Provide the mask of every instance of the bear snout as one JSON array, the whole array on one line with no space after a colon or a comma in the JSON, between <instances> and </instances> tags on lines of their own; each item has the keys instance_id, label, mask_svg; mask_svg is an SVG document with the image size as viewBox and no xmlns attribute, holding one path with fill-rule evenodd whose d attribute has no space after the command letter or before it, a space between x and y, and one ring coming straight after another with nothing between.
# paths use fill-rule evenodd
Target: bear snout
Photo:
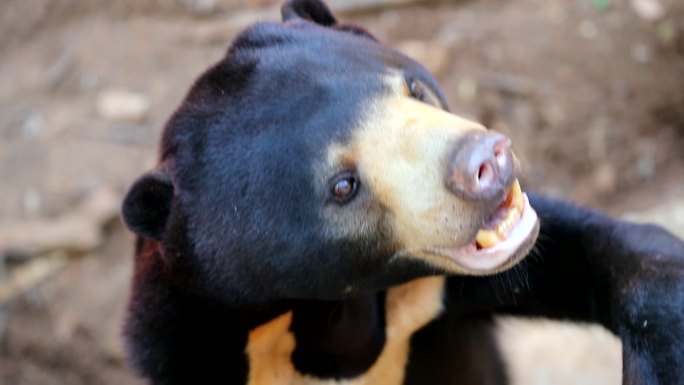
<instances>
[{"instance_id":1,"label":"bear snout","mask_svg":"<svg viewBox=\"0 0 684 385\"><path fill-rule=\"evenodd\" d=\"M458 197L466 200L483 201L499 200L508 189L514 180L513 156L511 149L511 140L500 133L489 131L473 131L466 134L456 144L449 154L447 160L447 168L446 183L449 190Z\"/></svg>"}]
</instances>

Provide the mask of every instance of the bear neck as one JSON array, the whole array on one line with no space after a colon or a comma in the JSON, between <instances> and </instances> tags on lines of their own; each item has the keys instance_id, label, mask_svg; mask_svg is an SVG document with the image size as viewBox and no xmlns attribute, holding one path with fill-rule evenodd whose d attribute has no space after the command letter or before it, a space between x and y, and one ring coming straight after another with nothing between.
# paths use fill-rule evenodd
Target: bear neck
<instances>
[{"instance_id":1,"label":"bear neck","mask_svg":"<svg viewBox=\"0 0 684 385\"><path fill-rule=\"evenodd\" d=\"M201 371L228 378L245 375L248 365L247 350L256 329L271 327L272 322L283 316L289 317L284 331L292 334L296 343L291 356L292 362L299 372L322 378L356 376L368 370L379 356L385 342L385 292L367 294L341 301L321 301L299 300L275 301L257 306L233 305L207 298L198 292L186 288L179 284L177 271L170 269L156 241L144 240L138 246L133 291L135 300L129 304L129 315L125 329L128 342L133 341L131 351L133 363L145 373L159 366L159 362L145 362L156 360L182 362L187 373Z\"/></svg>"}]
</instances>

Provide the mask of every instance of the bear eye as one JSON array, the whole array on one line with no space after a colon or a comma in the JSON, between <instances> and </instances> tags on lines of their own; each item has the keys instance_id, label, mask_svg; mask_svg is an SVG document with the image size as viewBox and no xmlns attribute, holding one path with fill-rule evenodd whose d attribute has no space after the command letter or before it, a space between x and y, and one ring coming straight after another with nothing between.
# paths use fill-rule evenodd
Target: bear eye
<instances>
[{"instance_id":1,"label":"bear eye","mask_svg":"<svg viewBox=\"0 0 684 385\"><path fill-rule=\"evenodd\" d=\"M437 107L441 106L439 99L431 89L423 84L422 82L416 79L410 80L408 85L410 96L415 99L427 104Z\"/></svg>"},{"instance_id":2,"label":"bear eye","mask_svg":"<svg viewBox=\"0 0 684 385\"><path fill-rule=\"evenodd\" d=\"M418 100L422 101L424 98L423 86L417 81L415 80L411 80L409 84L409 90L412 97Z\"/></svg>"},{"instance_id":3,"label":"bear eye","mask_svg":"<svg viewBox=\"0 0 684 385\"><path fill-rule=\"evenodd\" d=\"M357 192L359 183L357 179L354 175L350 174L344 174L337 177L334 181L331 189L331 193L332 197L336 202L341 203L346 203L352 199Z\"/></svg>"}]
</instances>

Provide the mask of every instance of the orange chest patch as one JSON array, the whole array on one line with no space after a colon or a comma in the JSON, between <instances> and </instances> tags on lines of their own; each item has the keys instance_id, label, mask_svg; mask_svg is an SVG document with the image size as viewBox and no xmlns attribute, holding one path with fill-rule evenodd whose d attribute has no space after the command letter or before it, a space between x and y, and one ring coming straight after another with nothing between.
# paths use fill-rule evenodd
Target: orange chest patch
<instances>
[{"instance_id":1,"label":"orange chest patch","mask_svg":"<svg viewBox=\"0 0 684 385\"><path fill-rule=\"evenodd\" d=\"M292 312L286 313L273 320L254 329L250 332L246 349L249 365L248 385L400 385L404 378L404 368L408 358L411 336L418 330L437 317L442 311L442 297L445 277L431 277L416 280L389 290L386 297L386 342L378 358L368 371L361 376L350 379L339 380L318 378L298 372L292 363L290 358L296 346L295 335L289 330L292 320Z\"/></svg>"}]
</instances>

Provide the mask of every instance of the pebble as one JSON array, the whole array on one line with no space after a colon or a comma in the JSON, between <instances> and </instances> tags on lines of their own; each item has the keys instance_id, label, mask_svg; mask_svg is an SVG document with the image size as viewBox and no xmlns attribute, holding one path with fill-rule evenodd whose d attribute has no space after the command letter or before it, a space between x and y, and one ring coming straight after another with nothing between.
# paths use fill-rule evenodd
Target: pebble
<instances>
[{"instance_id":1,"label":"pebble","mask_svg":"<svg viewBox=\"0 0 684 385\"><path fill-rule=\"evenodd\" d=\"M662 19L665 15L665 10L662 4L659 0L631 0L630 4L634 12L641 18L645 20L650 22L654 22Z\"/></svg>"},{"instance_id":2,"label":"pebble","mask_svg":"<svg viewBox=\"0 0 684 385\"><path fill-rule=\"evenodd\" d=\"M152 132L143 125L139 124L117 124L110 133L110 138L114 141L118 143L133 144L154 145L156 138L156 133Z\"/></svg>"},{"instance_id":3,"label":"pebble","mask_svg":"<svg viewBox=\"0 0 684 385\"><path fill-rule=\"evenodd\" d=\"M656 170L656 166L654 158L650 155L644 155L639 158L637 165L636 170L638 178L645 179L649 179L654 175Z\"/></svg>"},{"instance_id":4,"label":"pebble","mask_svg":"<svg viewBox=\"0 0 684 385\"><path fill-rule=\"evenodd\" d=\"M594 182L597 190L603 193L609 193L616 190L617 182L617 173L615 167L611 164L606 162L599 166L595 171L593 177Z\"/></svg>"},{"instance_id":5,"label":"pebble","mask_svg":"<svg viewBox=\"0 0 684 385\"><path fill-rule=\"evenodd\" d=\"M40 212L42 205L43 200L42 196L40 192L36 190L30 189L24 194L23 201L24 212L30 216L36 216Z\"/></svg>"},{"instance_id":6,"label":"pebble","mask_svg":"<svg viewBox=\"0 0 684 385\"><path fill-rule=\"evenodd\" d=\"M212 13L217 9L218 1L216 0L182 0L187 9L196 15L201 16L208 15Z\"/></svg>"},{"instance_id":7,"label":"pebble","mask_svg":"<svg viewBox=\"0 0 684 385\"><path fill-rule=\"evenodd\" d=\"M75 71L76 67L76 61L72 53L67 51L65 52L47 69L45 77L45 82L48 88L55 89L61 85L71 73Z\"/></svg>"},{"instance_id":8,"label":"pebble","mask_svg":"<svg viewBox=\"0 0 684 385\"><path fill-rule=\"evenodd\" d=\"M595 23L589 20L583 20L578 27L578 34L582 37L588 40L592 40L596 38L599 34L599 30Z\"/></svg>"},{"instance_id":9,"label":"pebble","mask_svg":"<svg viewBox=\"0 0 684 385\"><path fill-rule=\"evenodd\" d=\"M114 89L110 89L102 92L98 95L97 102L97 110L99 115L106 120L117 122L140 122L144 120L150 108L149 98L144 94L126 90Z\"/></svg>"},{"instance_id":10,"label":"pebble","mask_svg":"<svg viewBox=\"0 0 684 385\"><path fill-rule=\"evenodd\" d=\"M27 117L22 126L22 136L26 139L35 139L39 137L45 126L45 121L41 113L34 111Z\"/></svg>"}]
</instances>

